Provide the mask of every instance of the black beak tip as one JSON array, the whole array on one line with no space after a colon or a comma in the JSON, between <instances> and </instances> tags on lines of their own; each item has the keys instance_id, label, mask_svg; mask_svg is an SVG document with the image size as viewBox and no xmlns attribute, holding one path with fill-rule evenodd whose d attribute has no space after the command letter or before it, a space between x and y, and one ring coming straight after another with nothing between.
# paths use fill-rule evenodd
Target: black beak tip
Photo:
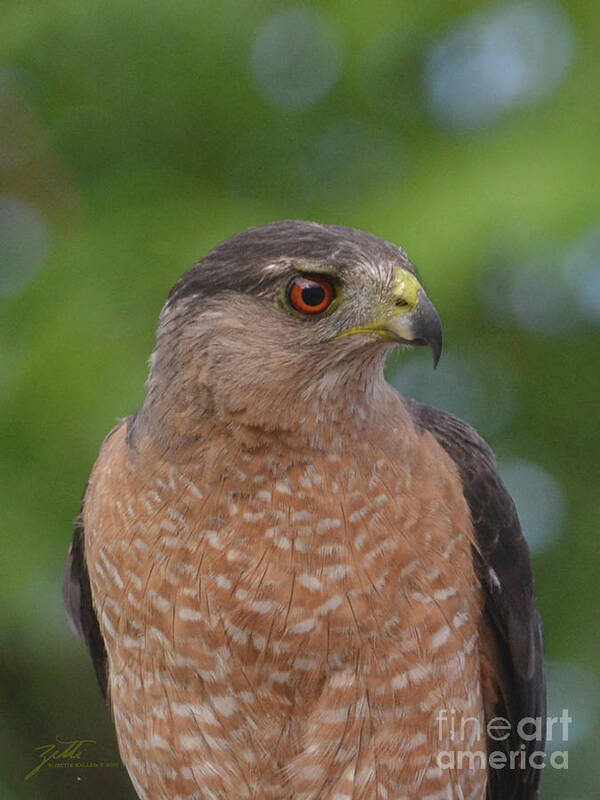
<instances>
[{"instance_id":1,"label":"black beak tip","mask_svg":"<svg viewBox=\"0 0 600 800\"><path fill-rule=\"evenodd\" d=\"M416 324L420 340L424 344L428 345L432 351L434 369L437 368L441 355L443 346L443 329L440 317L435 307L424 292L420 292L420 300L417 312L417 319Z\"/></svg>"},{"instance_id":2,"label":"black beak tip","mask_svg":"<svg viewBox=\"0 0 600 800\"><path fill-rule=\"evenodd\" d=\"M429 344L433 357L433 366L435 370L439 363L441 357L443 346L443 330L440 322L439 334L437 337L430 339Z\"/></svg>"}]
</instances>

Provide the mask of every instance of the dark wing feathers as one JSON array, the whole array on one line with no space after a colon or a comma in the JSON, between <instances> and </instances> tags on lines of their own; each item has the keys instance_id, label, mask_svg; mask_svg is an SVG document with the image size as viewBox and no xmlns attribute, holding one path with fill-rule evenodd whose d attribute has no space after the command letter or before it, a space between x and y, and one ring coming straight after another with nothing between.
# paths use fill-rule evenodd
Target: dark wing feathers
<instances>
[{"instance_id":1,"label":"dark wing feathers","mask_svg":"<svg viewBox=\"0 0 600 800\"><path fill-rule=\"evenodd\" d=\"M109 702L108 691L108 668L107 653L92 600L90 581L85 556L85 540L83 514L87 489L87 484L76 524L63 575L63 600L70 626L74 632L83 639L90 653L100 688L105 699ZM123 420L110 431L105 438L103 446L123 424L127 424L127 438L131 436L137 414L133 414Z\"/></svg>"},{"instance_id":2,"label":"dark wing feathers","mask_svg":"<svg viewBox=\"0 0 600 800\"><path fill-rule=\"evenodd\" d=\"M514 504L499 475L494 455L488 446L471 427L454 416L406 398L406 404L418 427L431 433L453 460L458 469L474 524L477 548L473 551L476 570L485 592L487 620L501 661L498 691L501 698L494 714L510 719L513 732L518 721L526 717L542 718L541 730L545 733L546 713L546 697L541 619L537 607L528 547L525 541ZM540 769L514 770L506 768L499 770L490 769L488 797L492 800L529 800L537 796L540 774ZM544 749L544 735L538 740L524 742L527 754ZM521 740L516 735L503 743L513 750L519 750ZM491 741L492 749L496 751L501 743Z\"/></svg>"},{"instance_id":3,"label":"dark wing feathers","mask_svg":"<svg viewBox=\"0 0 600 800\"><path fill-rule=\"evenodd\" d=\"M76 523L72 541L66 562L63 579L63 599L70 625L74 632L84 639L92 658L98 681L103 695L107 699L107 654L92 601L89 577L85 559L84 546L84 531L81 513Z\"/></svg>"}]
</instances>

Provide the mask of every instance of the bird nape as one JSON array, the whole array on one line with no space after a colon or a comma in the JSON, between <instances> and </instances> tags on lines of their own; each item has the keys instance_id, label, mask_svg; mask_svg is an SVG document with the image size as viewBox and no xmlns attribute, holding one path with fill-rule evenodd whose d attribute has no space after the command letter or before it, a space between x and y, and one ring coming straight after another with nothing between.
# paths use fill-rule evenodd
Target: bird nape
<instances>
[{"instance_id":1,"label":"bird nape","mask_svg":"<svg viewBox=\"0 0 600 800\"><path fill-rule=\"evenodd\" d=\"M113 716L121 754L139 798L155 800L212 798L410 800L452 798L500 800L536 798L544 746L545 696L542 636L528 552L513 503L500 479L491 450L465 422L400 395L383 379L384 358L397 343L430 346L437 364L443 343L440 319L403 249L355 228L287 220L249 229L215 248L175 284L162 311L143 405L108 434L89 478L65 573L65 599L69 618L87 644ZM536 734L523 739L521 720L537 720ZM492 726L502 717L502 737Z\"/></svg>"}]
</instances>

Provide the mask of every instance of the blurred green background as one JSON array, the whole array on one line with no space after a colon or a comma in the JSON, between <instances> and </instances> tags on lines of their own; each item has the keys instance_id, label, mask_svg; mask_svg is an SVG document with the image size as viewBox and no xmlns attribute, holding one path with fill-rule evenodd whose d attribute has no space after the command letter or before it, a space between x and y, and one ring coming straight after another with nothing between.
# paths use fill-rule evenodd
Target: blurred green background
<instances>
[{"instance_id":1,"label":"blurred green background","mask_svg":"<svg viewBox=\"0 0 600 800\"><path fill-rule=\"evenodd\" d=\"M3 0L0 39L0 372L2 576L0 583L0 798L133 797L122 767L43 769L26 782L23 777L39 760L39 747L59 739L94 739L87 760L116 760L115 738L85 650L66 627L60 599L61 571L85 482L105 432L141 403L158 312L172 283L206 251L238 230L277 218L298 217L362 227L403 245L416 263L446 325L446 352L436 373L426 353L397 353L389 367L390 378L401 390L461 415L480 429L498 452L504 478L514 493L531 546L546 631L551 710L567 707L574 720L568 742L552 745L569 751L568 770L545 769L544 799L594 800L600 786L600 504L598 495L600 355L600 4L584 0L564 2L326 2L308 4L134 0L83 3L73 0Z\"/></svg>"}]
</instances>

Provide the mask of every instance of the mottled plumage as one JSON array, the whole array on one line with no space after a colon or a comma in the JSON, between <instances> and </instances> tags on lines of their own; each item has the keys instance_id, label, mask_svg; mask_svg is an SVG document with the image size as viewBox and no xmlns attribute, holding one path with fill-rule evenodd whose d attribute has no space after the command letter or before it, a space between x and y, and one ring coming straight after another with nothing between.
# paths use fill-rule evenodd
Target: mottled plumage
<instances>
[{"instance_id":1,"label":"mottled plumage","mask_svg":"<svg viewBox=\"0 0 600 800\"><path fill-rule=\"evenodd\" d=\"M76 631L85 638L114 717L121 753L140 797L155 800L214 798L413 800L534 798L538 773L533 770L488 770L484 764L441 769L436 756L458 745L436 720L439 709L452 709L472 720L461 749L486 750L485 721L495 714L512 720L545 714L541 634L527 550L513 505L498 476L492 453L468 426L451 416L402 397L383 378L384 359L396 340L441 346L440 325L404 251L361 230L287 221L244 232L214 250L175 285L162 312L145 403L107 437L88 483L65 574L65 602ZM324 313L304 317L290 306L288 287L296 274L328 276L335 288L335 301ZM520 747L514 736L502 746Z\"/></svg>"}]
</instances>

